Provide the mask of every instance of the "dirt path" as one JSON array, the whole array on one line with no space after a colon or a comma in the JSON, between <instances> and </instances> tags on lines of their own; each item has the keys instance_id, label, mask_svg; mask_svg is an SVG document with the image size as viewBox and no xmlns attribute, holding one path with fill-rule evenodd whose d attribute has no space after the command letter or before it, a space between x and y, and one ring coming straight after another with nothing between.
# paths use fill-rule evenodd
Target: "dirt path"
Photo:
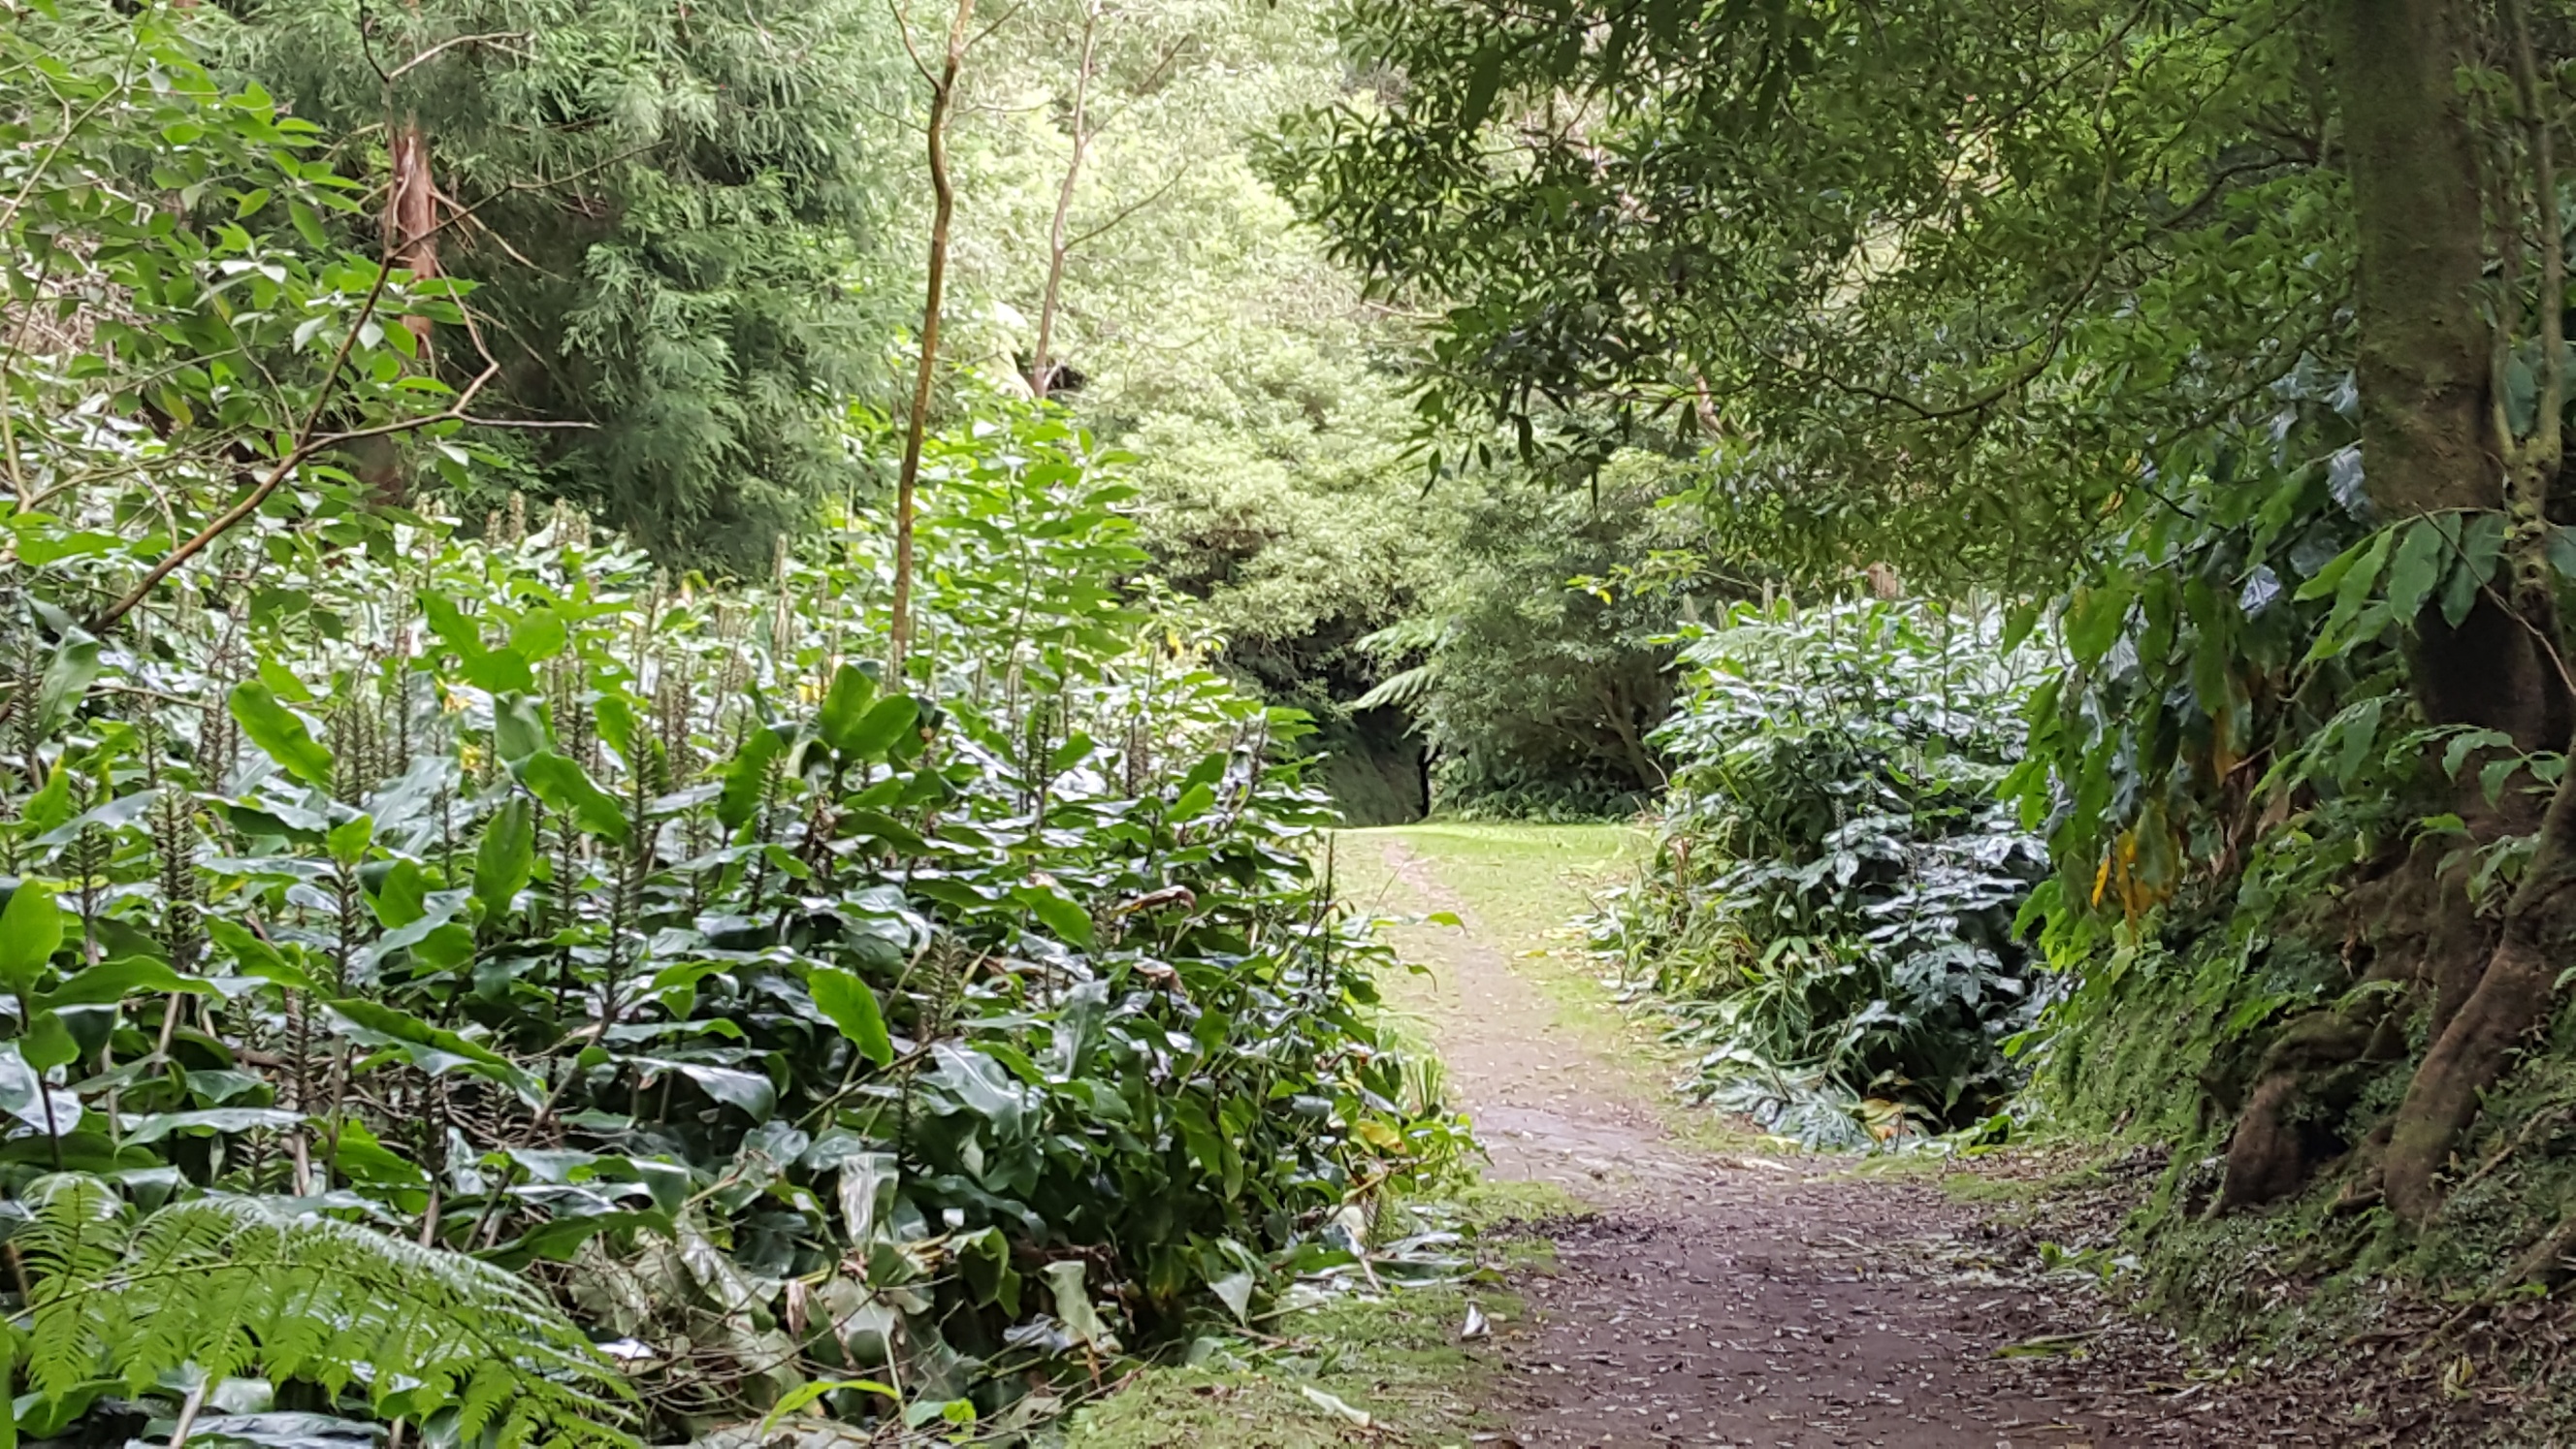
<instances>
[{"instance_id":1,"label":"dirt path","mask_svg":"<svg viewBox=\"0 0 2576 1449\"><path fill-rule=\"evenodd\" d=\"M1546 831L1456 828L1348 836L1384 869L1384 908L1417 916L1453 912L1461 926L1408 925L1394 931L1407 957L1431 969L1399 998L1425 1019L1501 1176L1560 1183L1597 1210L1550 1227L1559 1269L1526 1285L1535 1320L1499 1337L1509 1436L1489 1442L1526 1445L2057 1446L2335 1444L2296 1400L2276 1395L2255 1412L2189 1375L2168 1341L2083 1294L2015 1271L1972 1213L1928 1181L1856 1179L1831 1161L1776 1158L1683 1139L1667 1112L1655 1055L1604 1011L1571 946L1540 933L1581 903L1565 868L1597 863L1614 842L1597 831L1551 857Z\"/></svg>"}]
</instances>

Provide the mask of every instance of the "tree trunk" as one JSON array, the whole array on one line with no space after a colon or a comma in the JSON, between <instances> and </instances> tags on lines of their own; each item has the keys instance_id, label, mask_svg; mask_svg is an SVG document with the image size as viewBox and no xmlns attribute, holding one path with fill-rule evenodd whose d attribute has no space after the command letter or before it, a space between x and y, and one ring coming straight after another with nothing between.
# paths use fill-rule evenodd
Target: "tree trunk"
<instances>
[{"instance_id":1,"label":"tree trunk","mask_svg":"<svg viewBox=\"0 0 2576 1449\"><path fill-rule=\"evenodd\" d=\"M2496 326L2480 304L2487 231L2473 130L2458 75L2476 8L2472 0L2336 0L2330 22L2357 236L2353 313L2360 325L2362 464L2383 522L2461 510L2538 521L2559 462L2556 418L2525 444L2508 437L2490 387L2512 319ZM2421 927L2404 933L2409 958L2372 961L2372 974L2429 992L2434 1038L2389 1126L2379 1185L2402 1220L2422 1222L2439 1210L2439 1176L2515 1046L2548 1013L2555 961L2576 927L2576 802L2562 786L2540 823L2540 842L2495 934L2475 921L2457 869L2443 871L2425 850L2403 867L2420 886ZM2431 605L2414 623L2409 662L2416 700L2430 722L2500 730L2522 751L2567 747L2572 714L2548 589L2502 579L2455 628ZM2377 1051L2389 1031L2357 1009L2305 1017L2285 1028L2230 1142L2224 1204L2254 1204L2302 1187L2318 1146L2297 1137L2343 1067ZM2564 275L2555 237L2555 182L2545 119L2537 114L2522 10L2514 4L2518 72L2535 158L2535 198L2545 234L2545 287ZM2528 825L2514 807L2487 811L2473 784L2460 784L2455 805L2483 839ZM2558 303L2544 289L2538 331L2555 341ZM2561 406L2564 376L2553 355L2545 414ZM2513 552L2537 550L2537 528L2518 526ZM2506 182L2506 218L2519 211L2519 186Z\"/></svg>"},{"instance_id":2,"label":"tree trunk","mask_svg":"<svg viewBox=\"0 0 2576 1449\"><path fill-rule=\"evenodd\" d=\"M914 391L898 478L895 559L889 633L889 688L901 688L913 632L914 527L915 501L929 409L932 401L954 199L946 148L946 127L967 44L975 0L959 0L948 34L941 70L931 79L932 101L927 123L928 161L934 196L923 318Z\"/></svg>"},{"instance_id":3,"label":"tree trunk","mask_svg":"<svg viewBox=\"0 0 2576 1449\"><path fill-rule=\"evenodd\" d=\"M1085 7L1071 112L1071 151L1055 203L1050 226L1048 269L1039 311L1030 375L1031 392L1042 401L1054 390L1055 374L1051 353L1054 324L1060 308L1062 283L1071 247L1068 224L1079 178L1090 145L1089 92L1094 70L1102 0L1093 0Z\"/></svg>"},{"instance_id":4,"label":"tree trunk","mask_svg":"<svg viewBox=\"0 0 2576 1449\"><path fill-rule=\"evenodd\" d=\"M2499 427L2490 391L2498 334L2481 304L2486 235L2471 119L2457 76L2475 9L2470 0L2336 0L2329 17L2356 218L2355 298L2363 454L2370 497L2387 523L2447 511L2494 512L2529 500L2508 497L2508 464L2523 461ZM2551 981L2545 965L2576 922L2576 805L2562 791L2546 812L2539 849L2490 949L2457 877L2418 861L2427 883L2412 961L2375 963L2372 973L2429 988L2437 1005L2436 1034L2391 1125L2380 1177L2392 1209L2419 1223L2439 1205L2435 1181L2511 1049L2545 1011ZM2431 723L2498 729L2525 751L2565 746L2572 712L2555 651L2556 620L2545 596L2517 589L2510 605L2490 593L2454 628L2430 604L2413 623L2409 673L2418 703ZM2304 1180L2305 1153L2287 1138L2316 1082L2362 1055L2381 1032L2323 1014L2294 1023L2281 1038L2298 1049L2275 1055L2238 1125L2223 1203L2244 1204L2282 1195ZM2460 813L2492 834L2519 823L2483 808L2473 785L2461 786ZM2514 467L2515 483L2555 470Z\"/></svg>"}]
</instances>

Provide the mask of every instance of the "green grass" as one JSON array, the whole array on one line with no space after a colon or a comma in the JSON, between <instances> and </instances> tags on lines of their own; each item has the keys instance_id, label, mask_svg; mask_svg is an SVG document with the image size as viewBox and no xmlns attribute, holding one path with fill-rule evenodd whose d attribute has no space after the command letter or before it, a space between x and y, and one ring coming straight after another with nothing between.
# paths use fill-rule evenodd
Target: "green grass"
<instances>
[{"instance_id":1,"label":"green grass","mask_svg":"<svg viewBox=\"0 0 2576 1449\"><path fill-rule=\"evenodd\" d=\"M1505 1273L1544 1271L1553 1259L1546 1239L1511 1231L1510 1226L1576 1213L1582 1205L1559 1188L1534 1183L1475 1183L1449 1197L1412 1209L1426 1221L1459 1227L1475 1235L1477 1268L1468 1281L1342 1298L1268 1321L1259 1335L1202 1344L1208 1355L1198 1363L1147 1368L1113 1395L1076 1413L1067 1424L1066 1449L1159 1449L1218 1444L1235 1449L1313 1449L1357 1441L1430 1447L1465 1444L1475 1432L1498 1427L1483 1408L1501 1364L1494 1341L1525 1315L1523 1300L1501 1285ZM1458 1336L1471 1304L1487 1317L1492 1329L1484 1339L1463 1343ZM1366 1429L1335 1403L1368 1417Z\"/></svg>"},{"instance_id":2,"label":"green grass","mask_svg":"<svg viewBox=\"0 0 2576 1449\"><path fill-rule=\"evenodd\" d=\"M1282 1341L1274 1346L1235 1345L1200 1365L1148 1368L1115 1395L1074 1415L1065 1438L1068 1449L1160 1449L1164 1446L1228 1445L1244 1449L1313 1449L1352 1442L1368 1429L1372 1442L1431 1446L1461 1443L1488 1423L1477 1407L1483 1384L1498 1368L1490 1341L1462 1345L1457 1336L1471 1300L1499 1327L1520 1314L1520 1300L1498 1289L1435 1287L1307 1310L1275 1325Z\"/></svg>"},{"instance_id":3,"label":"green grass","mask_svg":"<svg viewBox=\"0 0 2576 1449\"><path fill-rule=\"evenodd\" d=\"M1423 905L1403 883L1391 880L1377 856L1375 842L1390 837L1403 842L1464 905L1479 941L1506 952L1513 970L1551 1006L1557 1021L1611 1062L1621 1093L1652 1109L1675 1140L1707 1152L1739 1152L1759 1147L1759 1138L1728 1119L1677 1100L1669 1088L1687 1067L1684 1054L1662 1038L1666 1022L1654 1012L1631 1010L1620 1003L1574 922L1598 909L1600 892L1623 883L1647 837L1631 826L1437 822L1340 833L1344 897L1362 905L1418 915ZM1407 924L1393 928L1391 936L1407 958L1441 962L1460 940L1455 928ZM1412 1034L1428 1009L1423 994L1399 979L1385 984L1388 1002Z\"/></svg>"}]
</instances>

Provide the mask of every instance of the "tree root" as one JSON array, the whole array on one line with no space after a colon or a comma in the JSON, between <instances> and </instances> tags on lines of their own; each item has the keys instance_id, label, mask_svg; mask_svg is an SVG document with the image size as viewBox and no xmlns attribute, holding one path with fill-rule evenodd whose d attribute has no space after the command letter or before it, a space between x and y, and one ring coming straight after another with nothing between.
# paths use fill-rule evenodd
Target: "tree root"
<instances>
[{"instance_id":1,"label":"tree root","mask_svg":"<svg viewBox=\"0 0 2576 1449\"><path fill-rule=\"evenodd\" d=\"M2462 1134L2477 1117L2483 1093L2501 1077L2512 1053L2547 1017L2554 997L2559 955L2576 934L2576 791L2561 783L2540 823L2538 845L2506 910L2504 928L2473 989L2449 1021L2441 1023L2392 1121L2384 1178L2388 1204L2403 1220L2421 1227L2439 1211L2444 1195L2438 1183Z\"/></svg>"}]
</instances>

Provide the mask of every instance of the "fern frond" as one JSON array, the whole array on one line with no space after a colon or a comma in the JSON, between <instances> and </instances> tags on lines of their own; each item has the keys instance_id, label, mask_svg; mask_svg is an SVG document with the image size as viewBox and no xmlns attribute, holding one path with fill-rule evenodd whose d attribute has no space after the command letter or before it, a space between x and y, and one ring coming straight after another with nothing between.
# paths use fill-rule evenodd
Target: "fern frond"
<instances>
[{"instance_id":1,"label":"fern frond","mask_svg":"<svg viewBox=\"0 0 2576 1449\"><path fill-rule=\"evenodd\" d=\"M1386 706L1407 706L1421 699L1430 689L1436 677L1436 665L1427 663L1409 668L1387 678L1354 701L1351 707L1354 711Z\"/></svg>"},{"instance_id":2,"label":"fern frond","mask_svg":"<svg viewBox=\"0 0 2576 1449\"><path fill-rule=\"evenodd\" d=\"M130 1225L114 1189L93 1178L63 1173L37 1181L27 1195L32 1221L19 1237L30 1272L31 1388L55 1396L102 1374L118 1377L138 1391L185 1362L230 1374L257 1367L272 1378L300 1378L333 1391L359 1384L387 1416L419 1416L455 1401L471 1426L496 1426L501 1446L541 1440L551 1445L631 1449L625 1381L538 1289L488 1263L335 1220L284 1213L259 1197L208 1197L171 1204Z\"/></svg>"}]
</instances>

